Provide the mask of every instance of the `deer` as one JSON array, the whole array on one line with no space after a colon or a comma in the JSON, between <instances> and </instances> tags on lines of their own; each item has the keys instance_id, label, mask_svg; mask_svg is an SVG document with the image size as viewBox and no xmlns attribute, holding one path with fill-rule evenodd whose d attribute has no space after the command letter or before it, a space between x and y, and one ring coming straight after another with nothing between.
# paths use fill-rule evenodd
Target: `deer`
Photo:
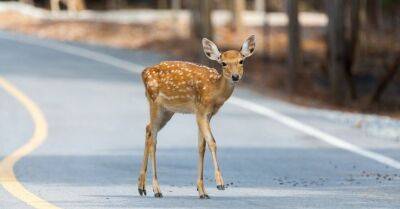
<instances>
[{"instance_id":1,"label":"deer","mask_svg":"<svg viewBox=\"0 0 400 209\"><path fill-rule=\"evenodd\" d=\"M206 38L201 39L204 53L211 60L216 61L223 67L220 74L216 69L194 63L182 61L165 61L153 66L145 68L142 72L141 76L145 87L145 94L149 105L150 115L150 120L146 127L144 154L138 179L138 191L141 196L147 196L145 187L147 171L148 158L150 157L152 165L152 186L155 197L160 198L162 195L157 177L156 154L157 134L167 123L175 113L186 113L195 115L198 128L198 148L197 189L200 199L210 199L209 195L206 193L203 180L204 158L206 143L211 153L215 174L215 180L218 190L225 190L225 186L217 158L217 147L216 142L210 128L210 120L233 93L235 87L242 78L244 73L244 60L253 54L255 47L255 36L251 35L244 42L240 50L229 50L221 53L216 44Z\"/></svg>"}]
</instances>

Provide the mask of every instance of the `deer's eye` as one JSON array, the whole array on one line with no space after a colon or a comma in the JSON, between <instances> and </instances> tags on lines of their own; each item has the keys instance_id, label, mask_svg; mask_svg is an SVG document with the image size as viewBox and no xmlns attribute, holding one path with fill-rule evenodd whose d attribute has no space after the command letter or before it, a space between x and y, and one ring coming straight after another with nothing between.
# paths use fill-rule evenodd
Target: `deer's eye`
<instances>
[{"instance_id":1,"label":"deer's eye","mask_svg":"<svg viewBox=\"0 0 400 209\"><path fill-rule=\"evenodd\" d=\"M243 64L243 60L241 60L240 59L239 64Z\"/></svg>"},{"instance_id":2,"label":"deer's eye","mask_svg":"<svg viewBox=\"0 0 400 209\"><path fill-rule=\"evenodd\" d=\"M226 66L227 64L224 62L222 62L222 66Z\"/></svg>"}]
</instances>

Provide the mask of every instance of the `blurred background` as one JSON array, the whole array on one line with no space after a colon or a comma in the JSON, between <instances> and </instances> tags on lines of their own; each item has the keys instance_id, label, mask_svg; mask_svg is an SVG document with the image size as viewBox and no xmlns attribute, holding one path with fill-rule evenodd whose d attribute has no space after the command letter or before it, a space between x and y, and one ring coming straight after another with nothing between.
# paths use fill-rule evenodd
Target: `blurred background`
<instances>
[{"instance_id":1,"label":"blurred background","mask_svg":"<svg viewBox=\"0 0 400 209\"><path fill-rule=\"evenodd\" d=\"M257 39L257 47L255 55L247 60L244 85L258 92L306 106L383 114L400 119L400 75L399 71L400 59L400 0L285 0L204 0L200 1L182 0L22 0L18 1L0 1L0 29L22 32L45 38L105 45L113 47L146 50L167 55L172 59L193 61L216 66L205 59L200 42L202 36L212 40L219 46L220 50L239 49L244 39L254 33Z\"/></svg>"}]
</instances>

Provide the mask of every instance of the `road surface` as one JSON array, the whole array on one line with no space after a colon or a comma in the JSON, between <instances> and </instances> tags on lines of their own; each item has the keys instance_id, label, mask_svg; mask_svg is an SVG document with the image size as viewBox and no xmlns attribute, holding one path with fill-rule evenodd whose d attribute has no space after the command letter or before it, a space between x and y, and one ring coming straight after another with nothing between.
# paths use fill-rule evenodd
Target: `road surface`
<instances>
[{"instance_id":1,"label":"road surface","mask_svg":"<svg viewBox=\"0 0 400 209\"><path fill-rule=\"evenodd\" d=\"M198 199L196 190L197 130L193 115L176 115L160 133L158 143L158 165L159 179L164 198L158 200L152 196L150 177L147 184L148 197L138 196L136 184L144 145L144 128L148 118L147 106L142 85L138 75L143 66L151 65L166 58L156 54L71 43L63 43L4 32L0 32L0 150L1 170L0 209L57 208L69 209L126 208L296 208L400 208L400 173L398 167L400 159L400 145L399 141L371 136L355 127L324 116L324 114L260 96L239 86L232 101L224 106L212 122L214 133L218 146L218 153L224 179L230 186L224 191L217 190L213 178L213 169L208 151L205 168L206 188L212 199L206 200ZM24 146L19 155L14 155L16 150Z\"/></svg>"}]
</instances>

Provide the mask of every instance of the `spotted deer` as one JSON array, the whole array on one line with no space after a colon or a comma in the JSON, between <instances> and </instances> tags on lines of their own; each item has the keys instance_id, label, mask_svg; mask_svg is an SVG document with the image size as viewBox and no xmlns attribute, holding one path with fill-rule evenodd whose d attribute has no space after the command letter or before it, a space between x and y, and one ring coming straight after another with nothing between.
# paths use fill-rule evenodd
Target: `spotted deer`
<instances>
[{"instance_id":1,"label":"spotted deer","mask_svg":"<svg viewBox=\"0 0 400 209\"><path fill-rule=\"evenodd\" d=\"M175 113L188 113L195 114L197 123L199 129L198 138L198 169L197 190L201 199L208 199L209 197L205 190L203 180L203 167L206 142L210 150L215 171L215 181L219 190L225 190L224 183L218 163L216 150L217 148L214 138L211 132L210 121L224 103L231 95L236 85L241 79L243 75L243 69L244 59L252 55L255 48L255 36L253 35L246 39L239 51L235 50L231 50L221 53L215 44L209 40L203 37L202 44L205 55L210 59L216 61L222 65L222 74L215 69L193 63L180 61L166 61L145 69L142 73L142 79L144 83L146 96L149 104L150 114L150 121L146 128L144 155L139 177L138 180L138 191L140 195L146 195L145 187L148 157L150 156L152 163L153 177L152 182L153 190L155 197L162 197L157 177L156 156L157 133L162 129Z\"/></svg>"}]
</instances>

